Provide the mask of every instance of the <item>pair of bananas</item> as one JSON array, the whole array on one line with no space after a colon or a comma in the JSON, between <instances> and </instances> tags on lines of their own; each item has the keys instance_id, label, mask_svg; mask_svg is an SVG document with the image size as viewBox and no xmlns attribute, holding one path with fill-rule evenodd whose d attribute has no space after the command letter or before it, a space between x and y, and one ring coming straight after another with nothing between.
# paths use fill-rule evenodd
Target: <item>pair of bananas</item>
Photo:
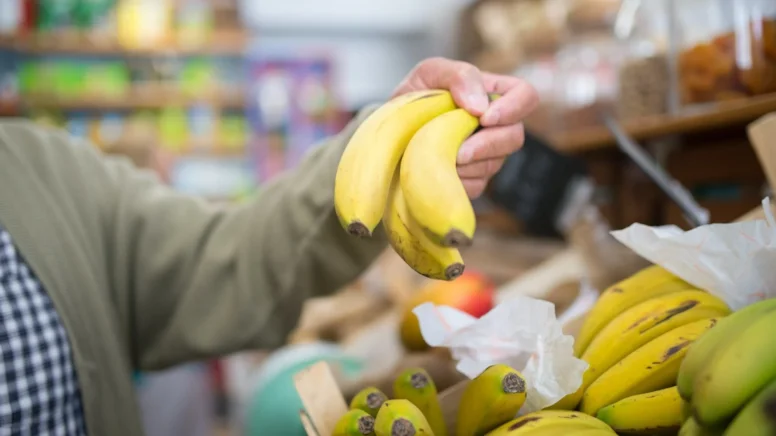
<instances>
[{"instance_id":1,"label":"pair of bananas","mask_svg":"<svg viewBox=\"0 0 776 436\"><path fill-rule=\"evenodd\" d=\"M354 396L350 404L350 410L339 421L333 436L392 436L421 435L444 436L451 434L458 436L476 436L513 434L518 428L499 428L515 418L526 399L526 381L519 372L506 365L496 364L489 367L467 384L459 401L453 433L449 432L436 387L429 374L423 368L412 368L404 371L395 379L393 387L394 399L390 398L375 387L367 387ZM526 428L538 427L537 422Z\"/></svg>"},{"instance_id":2,"label":"pair of bananas","mask_svg":"<svg viewBox=\"0 0 776 436\"><path fill-rule=\"evenodd\" d=\"M586 318L575 344L575 354L590 365L583 375L582 384L576 392L563 398L549 409L576 410L597 417L619 433L647 433L659 431L678 431L682 423L682 403L676 384L680 366L691 344L731 313L729 307L721 300L705 291L697 289L659 266L651 266L616 284L605 290Z\"/></svg>"},{"instance_id":3,"label":"pair of bananas","mask_svg":"<svg viewBox=\"0 0 776 436\"><path fill-rule=\"evenodd\" d=\"M335 176L334 199L335 209L340 222L349 234L369 238L381 220L392 247L408 265L424 276L442 280L452 280L463 274L464 264L458 248L471 244L476 224L473 207L457 174L456 160L459 147L479 126L478 119L456 105L450 92L442 90L426 90L406 94L392 99L371 113L356 130L344 150Z\"/></svg>"},{"instance_id":4,"label":"pair of bananas","mask_svg":"<svg viewBox=\"0 0 776 436\"><path fill-rule=\"evenodd\" d=\"M721 320L718 326L705 335L692 346L681 366L677 380L678 392L684 400L685 422L681 429L680 435L708 435L745 436L776 435L776 322L776 299L769 299L748 306Z\"/></svg>"}]
</instances>

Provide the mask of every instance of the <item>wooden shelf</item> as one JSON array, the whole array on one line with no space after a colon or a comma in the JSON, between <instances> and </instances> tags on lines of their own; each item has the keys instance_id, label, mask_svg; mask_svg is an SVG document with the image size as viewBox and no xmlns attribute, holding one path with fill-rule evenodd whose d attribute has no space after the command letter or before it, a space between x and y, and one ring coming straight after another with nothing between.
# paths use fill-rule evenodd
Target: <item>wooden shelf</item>
<instances>
[{"instance_id":1,"label":"wooden shelf","mask_svg":"<svg viewBox=\"0 0 776 436\"><path fill-rule=\"evenodd\" d=\"M15 50L23 53L44 55L49 54L72 55L115 56L156 56L175 55L179 56L208 55L241 56L244 52L250 39L248 34L242 31L216 31L208 39L206 44L185 44L174 40L149 47L141 48L125 48L111 37L84 34L77 32L67 31L59 33L34 33L12 36L0 36L0 48Z\"/></svg>"},{"instance_id":2,"label":"wooden shelf","mask_svg":"<svg viewBox=\"0 0 776 436\"><path fill-rule=\"evenodd\" d=\"M179 92L167 90L158 92L140 91L131 91L128 96L114 98L94 96L87 96L71 98L66 98L46 96L22 96L22 103L24 107L34 109L49 109L70 111L77 110L89 110L96 111L119 110L160 109L165 107L188 106L203 104L224 109L243 109L246 104L244 95L232 93L213 93L209 96L205 95L189 96Z\"/></svg>"},{"instance_id":3,"label":"wooden shelf","mask_svg":"<svg viewBox=\"0 0 776 436\"><path fill-rule=\"evenodd\" d=\"M776 111L776 93L763 96L742 100L720 103L710 107L700 108L695 111L678 116L657 116L634 120L623 123L625 130L636 140L650 139L668 135L704 131L716 128L751 122L763 115ZM558 150L571 153L576 153L605 148L615 145L615 139L604 126L581 129L574 131L548 135L547 138Z\"/></svg>"}]
</instances>

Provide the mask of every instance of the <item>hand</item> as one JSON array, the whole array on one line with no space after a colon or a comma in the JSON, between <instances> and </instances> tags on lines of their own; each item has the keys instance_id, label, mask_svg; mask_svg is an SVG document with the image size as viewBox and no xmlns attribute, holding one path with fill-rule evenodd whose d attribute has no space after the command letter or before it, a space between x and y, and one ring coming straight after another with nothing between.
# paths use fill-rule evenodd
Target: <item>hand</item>
<instances>
[{"instance_id":1,"label":"hand","mask_svg":"<svg viewBox=\"0 0 776 436\"><path fill-rule=\"evenodd\" d=\"M506 157L516 151L523 145L524 139L523 119L535 109L538 104L538 95L534 88L526 82L516 77L498 75L482 72L474 66L468 63L441 58L431 58L421 62L415 67L394 92L394 96L423 89L446 89L450 91L456 103L471 114L478 117L483 128L464 142L459 151L457 162L459 175L470 198L475 198L481 195L490 179L501 167ZM490 104L486 93L499 93L501 97Z\"/></svg>"}]
</instances>

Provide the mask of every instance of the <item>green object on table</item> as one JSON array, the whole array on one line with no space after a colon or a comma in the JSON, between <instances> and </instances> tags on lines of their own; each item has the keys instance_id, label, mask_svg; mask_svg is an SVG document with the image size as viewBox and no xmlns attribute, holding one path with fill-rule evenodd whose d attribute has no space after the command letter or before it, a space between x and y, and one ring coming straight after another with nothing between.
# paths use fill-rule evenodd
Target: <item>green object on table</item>
<instances>
[{"instance_id":1,"label":"green object on table","mask_svg":"<svg viewBox=\"0 0 776 436\"><path fill-rule=\"evenodd\" d=\"M306 434L299 417L299 411L304 408L295 387L293 380L294 374L319 361L327 361L339 368L346 377L355 377L364 370L363 362L345 355L336 346L327 344L306 344L287 347L270 356L262 369L262 376L249 403L245 419L245 436L281 435L286 436L305 436Z\"/></svg>"}]
</instances>

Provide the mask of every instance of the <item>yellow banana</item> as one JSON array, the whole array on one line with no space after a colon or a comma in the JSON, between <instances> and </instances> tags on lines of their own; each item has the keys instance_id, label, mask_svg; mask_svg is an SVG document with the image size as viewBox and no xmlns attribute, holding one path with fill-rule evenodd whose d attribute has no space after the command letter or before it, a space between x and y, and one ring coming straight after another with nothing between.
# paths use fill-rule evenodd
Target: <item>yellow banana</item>
<instances>
[{"instance_id":1,"label":"yellow banana","mask_svg":"<svg viewBox=\"0 0 776 436\"><path fill-rule=\"evenodd\" d=\"M370 415L364 411L359 409L352 409L345 413L338 421L335 426L332 436L363 436L374 435L374 429L375 419Z\"/></svg>"},{"instance_id":2,"label":"yellow banana","mask_svg":"<svg viewBox=\"0 0 776 436\"><path fill-rule=\"evenodd\" d=\"M450 93L443 90L429 90L409 93L398 97L386 103L376 110L358 127L349 141L340 160L335 178L334 197L335 209L341 223L348 233L358 236L370 236L381 219L386 203L391 180L408 143L417 130L438 115L456 109L455 104Z\"/></svg>"},{"instance_id":3,"label":"yellow banana","mask_svg":"<svg viewBox=\"0 0 776 436\"><path fill-rule=\"evenodd\" d=\"M455 436L480 436L515 417L526 400L526 381L520 373L507 365L495 364L487 368L479 375L469 382L464 391L460 400L456 423Z\"/></svg>"},{"instance_id":4,"label":"yellow banana","mask_svg":"<svg viewBox=\"0 0 776 436\"><path fill-rule=\"evenodd\" d=\"M399 399L405 399L411 402L423 413L430 425L432 430L436 436L447 436L448 433L438 396L437 389L430 375L423 368L412 368L402 372L395 380L393 386L394 398Z\"/></svg>"},{"instance_id":5,"label":"yellow banana","mask_svg":"<svg viewBox=\"0 0 776 436\"><path fill-rule=\"evenodd\" d=\"M444 280L452 280L463 274L464 264L461 255L457 248L442 246L433 242L426 234L409 212L404 195L399 183L399 170L397 169L392 183L388 201L383 219L383 225L386 231L390 244L399 256L411 267L420 274L433 279Z\"/></svg>"},{"instance_id":6,"label":"yellow banana","mask_svg":"<svg viewBox=\"0 0 776 436\"><path fill-rule=\"evenodd\" d=\"M350 409L359 409L364 411L373 417L376 417L379 410L382 405L388 398L382 391L375 387L366 387L357 393L352 399L349 406Z\"/></svg>"},{"instance_id":7,"label":"yellow banana","mask_svg":"<svg viewBox=\"0 0 776 436\"><path fill-rule=\"evenodd\" d=\"M585 392L580 403L580 411L594 416L600 409L630 396L650 392L675 385L680 364L689 346L699 337L716 324L717 318L710 318L683 325L654 339L630 354L601 375Z\"/></svg>"},{"instance_id":8,"label":"yellow banana","mask_svg":"<svg viewBox=\"0 0 776 436\"><path fill-rule=\"evenodd\" d=\"M384 401L375 420L374 429L376 436L435 436L427 420L420 410L408 400L400 399Z\"/></svg>"},{"instance_id":9,"label":"yellow banana","mask_svg":"<svg viewBox=\"0 0 776 436\"><path fill-rule=\"evenodd\" d=\"M616 363L651 340L678 327L694 321L715 317L724 317L731 311L723 301L704 291L693 289L689 289L656 297L638 304L623 312L606 325L596 336L580 358L590 365L583 375L583 382L576 392L565 397L553 406L554 409L573 410L581 399L584 392L597 378Z\"/></svg>"},{"instance_id":10,"label":"yellow banana","mask_svg":"<svg viewBox=\"0 0 776 436\"><path fill-rule=\"evenodd\" d=\"M457 173L456 164L458 150L465 139L469 137L479 126L479 120L461 108L439 115L417 131L407 147L401 165L401 185L409 210L422 228L426 230L432 240L441 245L455 247L470 245L474 234L476 223L474 211L471 202Z\"/></svg>"},{"instance_id":11,"label":"yellow banana","mask_svg":"<svg viewBox=\"0 0 776 436\"><path fill-rule=\"evenodd\" d=\"M597 334L612 320L623 311L652 298L677 291L693 288L693 286L679 278L670 272L659 266L653 265L642 270L630 277L613 285L605 290L589 313L575 341L574 348L576 357L581 356Z\"/></svg>"},{"instance_id":12,"label":"yellow banana","mask_svg":"<svg viewBox=\"0 0 776 436\"><path fill-rule=\"evenodd\" d=\"M614 431L605 423L591 416L575 411L565 411L543 410L524 415L505 423L485 435L490 436L515 436L534 435L555 434L559 435L574 434L578 431L587 430L596 430L606 434L615 435Z\"/></svg>"},{"instance_id":13,"label":"yellow banana","mask_svg":"<svg viewBox=\"0 0 776 436\"><path fill-rule=\"evenodd\" d=\"M597 417L619 433L631 434L635 433L644 434L661 433L665 432L675 434L679 431L682 423L682 400L675 386L653 392L631 396L598 410Z\"/></svg>"}]
</instances>

